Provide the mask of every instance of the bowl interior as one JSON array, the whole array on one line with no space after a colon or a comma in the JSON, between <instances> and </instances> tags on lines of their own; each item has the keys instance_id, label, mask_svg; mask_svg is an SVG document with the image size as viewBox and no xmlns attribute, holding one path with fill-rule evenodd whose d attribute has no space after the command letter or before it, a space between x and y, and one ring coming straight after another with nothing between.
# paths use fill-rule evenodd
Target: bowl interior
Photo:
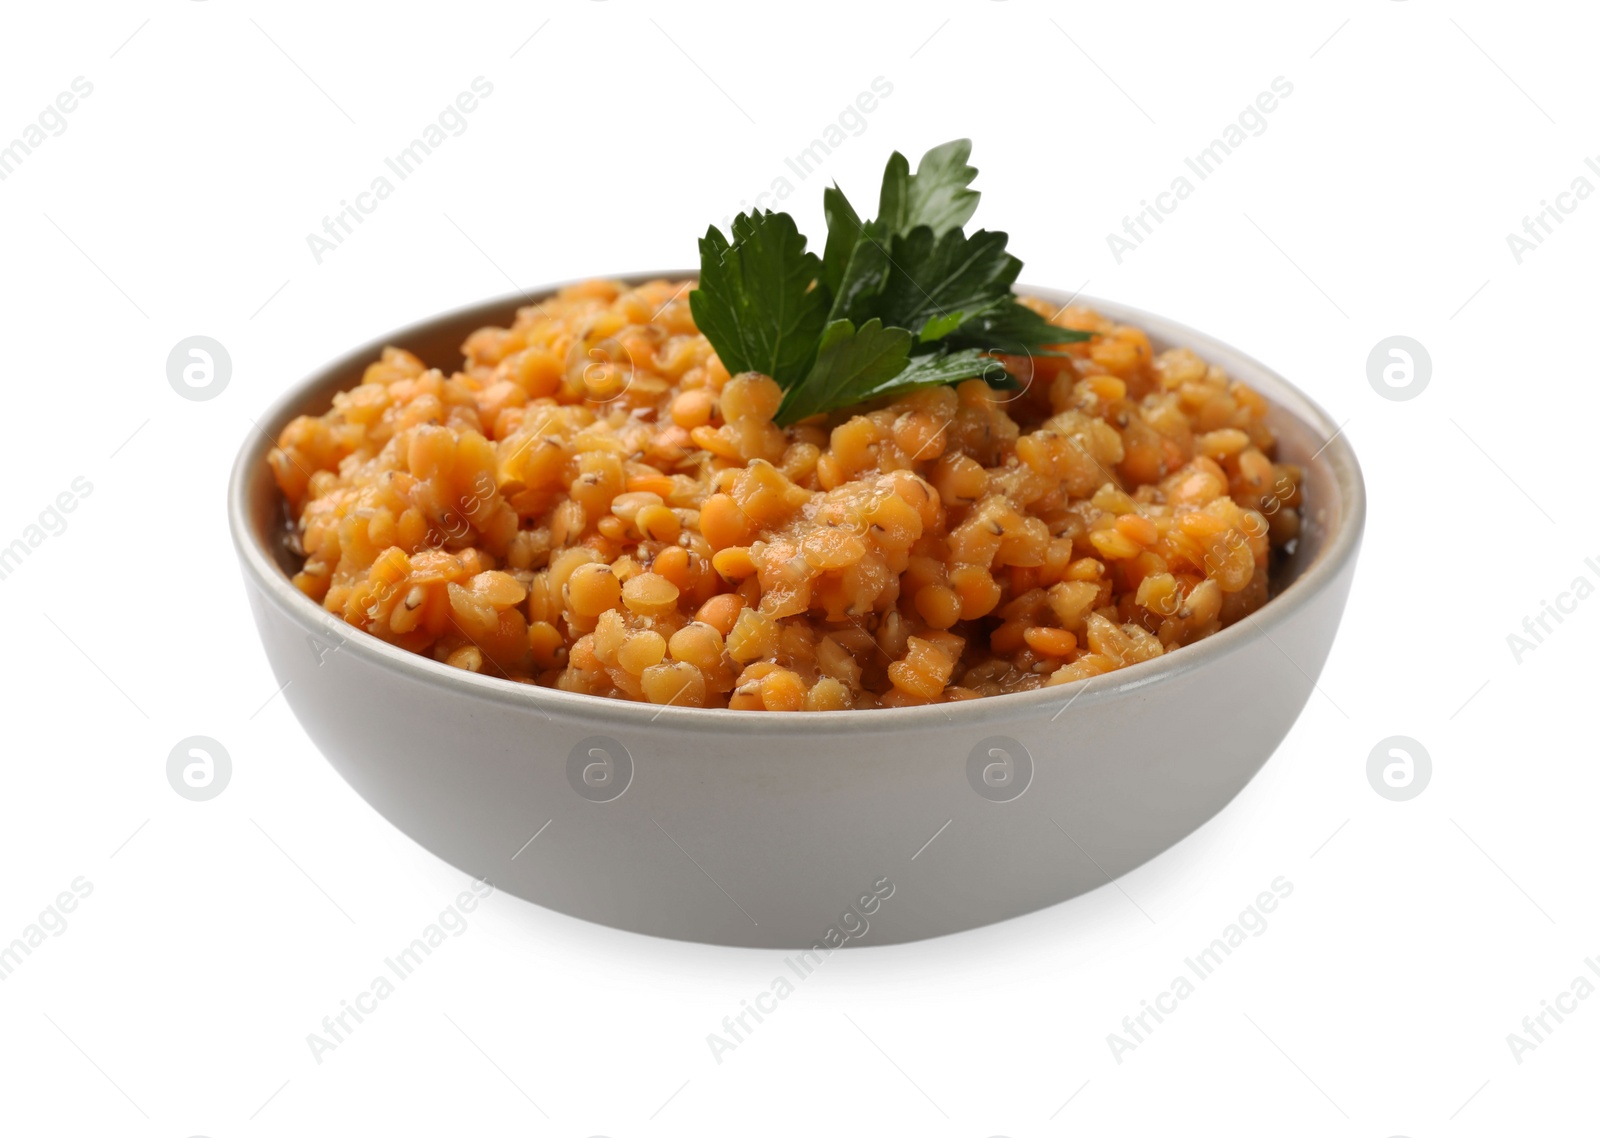
<instances>
[{"instance_id":1,"label":"bowl interior","mask_svg":"<svg viewBox=\"0 0 1600 1138\"><path fill-rule=\"evenodd\" d=\"M1273 567L1272 600L1258 612L1257 619L1271 623L1274 609L1315 585L1306 578L1328 579L1354 553L1364 518L1364 490L1354 452L1325 411L1269 368L1203 333L1125 305L1045 288L1019 287L1018 291L1062 304L1074 299L1114 319L1144 328L1156 351L1185 346L1260 392L1271 404L1267 420L1277 435L1280 461L1294 462L1305 469L1302 533L1291 552ZM241 551L261 571L263 561L275 567L281 591L315 620L327 614L287 583L300 566L286 543L290 525L280 494L265 460L273 441L294 416L326 412L335 394L359 383L365 368L389 345L407 349L430 366L449 368L460 364L462 343L472 331L485 325L508 326L518 309L553 293L559 285L534 292L492 299L410 325L350 351L287 392L260 420L238 457L231 494ZM1147 671L1171 669L1176 658L1198 664L1202 650L1223 651L1231 633L1244 631L1237 624L1178 653L1121 670L1117 687L1145 680ZM695 273L685 270L622 277L627 284L657 279L690 279ZM883 716L883 712L838 712L829 717ZM1019 693L977 702L1025 699L1040 693ZM763 714L714 711L717 717ZM702 716L709 713L692 709L670 709ZM503 684L504 688L531 691L521 685ZM413 656L421 665L434 662Z\"/></svg>"}]
</instances>

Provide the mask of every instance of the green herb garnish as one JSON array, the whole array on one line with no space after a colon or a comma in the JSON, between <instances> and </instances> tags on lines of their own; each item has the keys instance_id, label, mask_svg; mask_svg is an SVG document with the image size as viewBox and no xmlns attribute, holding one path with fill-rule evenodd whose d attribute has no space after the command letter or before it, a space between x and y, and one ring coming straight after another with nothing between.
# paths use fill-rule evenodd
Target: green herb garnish
<instances>
[{"instance_id":1,"label":"green herb garnish","mask_svg":"<svg viewBox=\"0 0 1600 1138\"><path fill-rule=\"evenodd\" d=\"M698 327L708 336L729 372L758 371L770 376L788 390L806 376L816 354L828 312L827 292L814 288L820 267L818 257L805 251L806 240L787 213L740 214L731 225L734 241L731 245L714 226L700 242L701 272L699 287L689 295L690 307Z\"/></svg>"},{"instance_id":2,"label":"green herb garnish","mask_svg":"<svg viewBox=\"0 0 1600 1138\"><path fill-rule=\"evenodd\" d=\"M996 386L1017 385L994 354L1051 354L1046 348L1086 340L1089 333L1063 329L1018 302L1011 290L1023 263L1006 251L1006 233L980 230L969 237L962 230L976 210L980 194L969 187L978 172L967 163L972 145L963 138L935 148L923 156L914 175L904 155L892 153L883 176L878 219L863 221L836 185L823 192L828 233L821 259L806 250L806 240L789 214L758 211L734 218L731 241L713 225L701 240L700 284L690 295L691 313L730 373L758 371L771 376L786 392L775 421L781 425L882 397L979 377Z\"/></svg>"}]
</instances>

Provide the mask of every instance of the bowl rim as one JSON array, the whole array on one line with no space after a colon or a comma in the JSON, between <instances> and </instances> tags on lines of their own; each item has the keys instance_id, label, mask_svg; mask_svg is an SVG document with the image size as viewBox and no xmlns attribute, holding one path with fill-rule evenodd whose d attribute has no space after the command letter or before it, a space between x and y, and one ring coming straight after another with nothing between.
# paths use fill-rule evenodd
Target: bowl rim
<instances>
[{"instance_id":1,"label":"bowl rim","mask_svg":"<svg viewBox=\"0 0 1600 1138\"><path fill-rule=\"evenodd\" d=\"M227 492L229 530L247 581L308 634L332 641L361 660L472 699L533 710L554 722L554 713L613 726L736 733L794 730L823 735L899 732L918 729L994 726L1052 705L1088 707L1152 685L1177 680L1233 654L1256 634L1267 635L1336 582L1356 556L1365 522L1366 494L1359 463L1343 430L1321 406L1270 367L1222 341L1177 322L1124 303L1043 286L1016 285L1014 291L1063 303L1078 303L1140 326L1162 339L1179 341L1212 363L1220 356L1248 363L1269 381L1263 395L1277 412L1294 418L1327 440L1310 461L1328 465L1341 494L1337 523L1317 556L1287 587L1247 618L1172 653L1070 684L943 704L809 713L675 707L565 691L467 671L394 646L340 619L294 587L271 553L254 539L248 490L267 470L265 458L282 429L332 373L369 363L387 346L466 318L534 303L580 278L485 298L400 326L324 363L284 390L253 423L234 461ZM694 269L623 274L606 278L631 286L654 280L694 280Z\"/></svg>"}]
</instances>

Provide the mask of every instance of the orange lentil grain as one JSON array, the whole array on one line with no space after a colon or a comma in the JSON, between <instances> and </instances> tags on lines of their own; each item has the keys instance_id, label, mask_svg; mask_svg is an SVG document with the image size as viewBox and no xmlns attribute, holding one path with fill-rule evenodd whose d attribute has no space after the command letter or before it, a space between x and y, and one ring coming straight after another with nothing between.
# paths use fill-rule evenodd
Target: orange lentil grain
<instances>
[{"instance_id":1,"label":"orange lentil grain","mask_svg":"<svg viewBox=\"0 0 1600 1138\"><path fill-rule=\"evenodd\" d=\"M1035 626L1026 629L1023 635L1028 646L1042 655L1056 657L1067 657L1077 648L1077 637L1072 633L1061 629L1043 626Z\"/></svg>"},{"instance_id":2,"label":"orange lentil grain","mask_svg":"<svg viewBox=\"0 0 1600 1138\"><path fill-rule=\"evenodd\" d=\"M709 625L725 637L731 632L739 613L744 608L744 600L736 593L723 593L712 597L703 604L696 614L696 619Z\"/></svg>"}]
</instances>

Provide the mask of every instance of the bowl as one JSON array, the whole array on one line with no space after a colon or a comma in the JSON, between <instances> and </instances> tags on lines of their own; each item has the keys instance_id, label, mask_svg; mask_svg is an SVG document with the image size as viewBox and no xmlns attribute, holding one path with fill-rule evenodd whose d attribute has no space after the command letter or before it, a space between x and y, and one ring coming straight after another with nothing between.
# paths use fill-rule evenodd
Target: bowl
<instances>
[{"instance_id":1,"label":"bowl","mask_svg":"<svg viewBox=\"0 0 1600 1138\"><path fill-rule=\"evenodd\" d=\"M1184 838L1229 803L1270 757L1308 700L1335 637L1354 571L1366 506L1355 453L1325 412L1264 365L1198 332L1126 305L1084 298L1104 315L1145 328L1157 350L1186 345L1266 396L1281 458L1306 467L1304 530L1275 583L1275 596L1252 616L1172 654L1071 685L943 705L824 713L775 713L654 706L511 683L408 653L348 625L293 588L281 497L264 459L278 433L298 413L319 414L390 343L433 363L452 361L473 328L510 322L516 308L550 294L558 286L483 302L397 330L321 368L278 400L239 452L229 488L230 526L262 644L290 708L333 767L378 812L428 850L466 873L549 909L635 933L727 945L826 951L846 945L899 943L969 929L1034 911L1108 884ZM1068 293L1021 290L1064 305Z\"/></svg>"}]
</instances>

